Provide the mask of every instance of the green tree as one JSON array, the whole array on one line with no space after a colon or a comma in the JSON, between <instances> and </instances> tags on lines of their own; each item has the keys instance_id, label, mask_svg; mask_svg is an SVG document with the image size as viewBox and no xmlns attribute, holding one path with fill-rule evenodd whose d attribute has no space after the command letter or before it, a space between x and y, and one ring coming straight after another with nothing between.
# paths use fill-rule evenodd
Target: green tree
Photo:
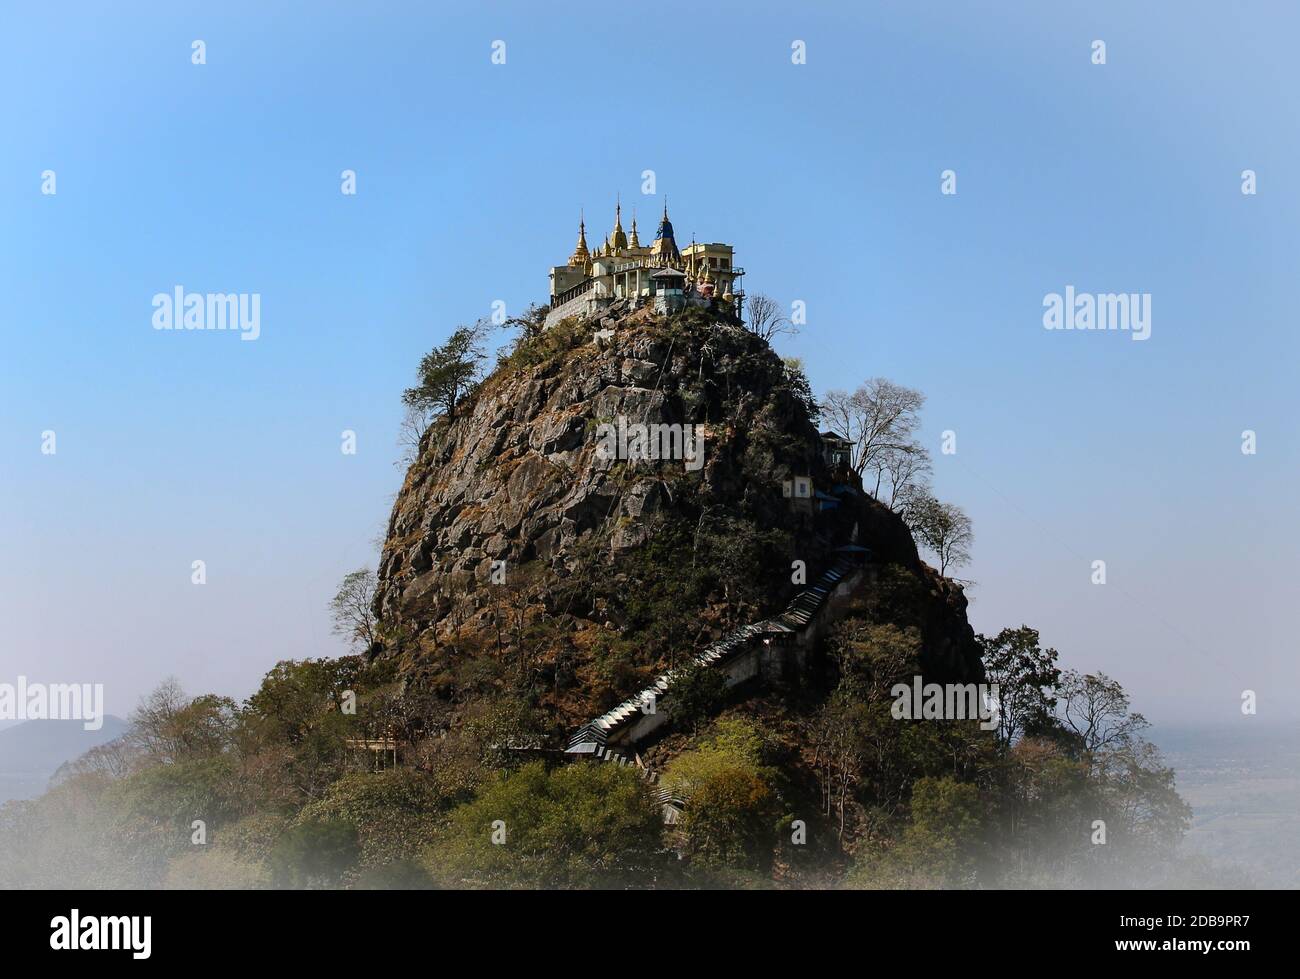
<instances>
[{"instance_id":1,"label":"green tree","mask_svg":"<svg viewBox=\"0 0 1300 979\"><path fill-rule=\"evenodd\" d=\"M1176 847L1190 822L1191 810L1176 790L1174 773L1141 734L1148 724L1140 714L1130 712L1128 695L1117 682L1103 674L1065 672L1056 688L1056 716L1038 732L1022 736L1005 755L997 777L998 859L989 863L990 883L999 886L1074 886L1133 887L1166 877L1177 858Z\"/></svg>"},{"instance_id":2,"label":"green tree","mask_svg":"<svg viewBox=\"0 0 1300 979\"><path fill-rule=\"evenodd\" d=\"M105 821L110 836L109 849L130 872L147 874L148 886L159 886L171 858L193 849L191 838L194 820L202 820L210 835L241 816L240 788L234 760L230 756L154 765L107 786L99 802L99 817Z\"/></svg>"},{"instance_id":3,"label":"green tree","mask_svg":"<svg viewBox=\"0 0 1300 979\"><path fill-rule=\"evenodd\" d=\"M363 704L356 715L346 713L351 691L357 696L361 670L360 657L343 657L335 660L323 659L279 662L264 678L259 690L249 698L241 715L241 749L251 789L264 798L276 800L277 804L301 804L317 797L345 770L349 757L347 739L366 736Z\"/></svg>"},{"instance_id":4,"label":"green tree","mask_svg":"<svg viewBox=\"0 0 1300 979\"><path fill-rule=\"evenodd\" d=\"M893 888L950 887L974 886L981 853L982 807L978 787L945 775L918 779L913 786L910 820L900 839L884 851L868 851L860 860L848 879L852 886Z\"/></svg>"},{"instance_id":5,"label":"green tree","mask_svg":"<svg viewBox=\"0 0 1300 979\"><path fill-rule=\"evenodd\" d=\"M149 765L200 759L220 754L232 747L237 724L235 703L228 698L211 695L189 698L174 678L168 678L142 700L128 718L129 729L123 739L137 752L136 764Z\"/></svg>"},{"instance_id":6,"label":"green tree","mask_svg":"<svg viewBox=\"0 0 1300 979\"><path fill-rule=\"evenodd\" d=\"M1038 631L1025 625L1015 629L1005 628L992 638L978 635L988 683L999 685L997 738L1004 751L1022 735L1042 732L1050 726L1057 700L1054 692L1062 674L1056 665L1058 654L1054 648L1042 649Z\"/></svg>"},{"instance_id":7,"label":"green tree","mask_svg":"<svg viewBox=\"0 0 1300 979\"><path fill-rule=\"evenodd\" d=\"M854 698L875 702L889 700L891 687L898 682L909 681L911 676L919 671L919 659L922 645L920 629L914 626L900 627L891 622L876 623L852 616L842 621L834 631L828 645L829 656L837 669L841 687Z\"/></svg>"},{"instance_id":8,"label":"green tree","mask_svg":"<svg viewBox=\"0 0 1300 979\"><path fill-rule=\"evenodd\" d=\"M441 811L448 808L432 777L402 767L379 772L349 773L329 786L322 798L308 805L298 817L300 823L337 821L353 825L359 848L359 863L362 870L417 856L426 848L435 836Z\"/></svg>"},{"instance_id":9,"label":"green tree","mask_svg":"<svg viewBox=\"0 0 1300 979\"><path fill-rule=\"evenodd\" d=\"M939 563L940 574L946 576L949 566L959 566L969 562L973 536L972 521L957 505L942 503L927 493L919 492L910 497L904 517L912 531L921 542L934 553Z\"/></svg>"},{"instance_id":10,"label":"green tree","mask_svg":"<svg viewBox=\"0 0 1300 979\"><path fill-rule=\"evenodd\" d=\"M703 664L690 664L675 678L666 699L668 713L676 723L697 732L702 725L719 707L726 689L726 680L721 672Z\"/></svg>"},{"instance_id":11,"label":"green tree","mask_svg":"<svg viewBox=\"0 0 1300 979\"><path fill-rule=\"evenodd\" d=\"M264 888L270 881L269 871L263 864L245 859L227 850L207 847L179 854L171 860L161 887L170 890L246 890Z\"/></svg>"},{"instance_id":12,"label":"green tree","mask_svg":"<svg viewBox=\"0 0 1300 979\"><path fill-rule=\"evenodd\" d=\"M351 824L338 820L311 820L291 827L280 838L271 852L269 862L273 881L276 886L299 889L314 889L340 886L359 858L360 850L355 829Z\"/></svg>"},{"instance_id":13,"label":"green tree","mask_svg":"<svg viewBox=\"0 0 1300 979\"><path fill-rule=\"evenodd\" d=\"M761 869L770 861L779 799L774 784L776 772L764 763L765 746L761 732L747 721L726 718L719 720L697 746L675 758L663 773L662 786L686 804L676 828L676 848L698 869L752 871Z\"/></svg>"},{"instance_id":14,"label":"green tree","mask_svg":"<svg viewBox=\"0 0 1300 979\"><path fill-rule=\"evenodd\" d=\"M692 546L692 566L707 573L708 579L721 589L732 623L744 622L762 604L773 597L769 590L771 580L770 569L785 567L792 544L787 534L780 531L759 529L750 521L718 511L722 508L707 508L698 520Z\"/></svg>"},{"instance_id":15,"label":"green tree","mask_svg":"<svg viewBox=\"0 0 1300 979\"><path fill-rule=\"evenodd\" d=\"M359 890L424 890L434 887L434 881L425 867L412 858L399 858L382 865L365 869L358 876L353 886Z\"/></svg>"},{"instance_id":16,"label":"green tree","mask_svg":"<svg viewBox=\"0 0 1300 979\"><path fill-rule=\"evenodd\" d=\"M455 810L441 839L425 856L434 877L448 886L577 888L600 887L653 887L667 867L661 852L662 816L652 800L646 783L631 770L610 764L573 764L550 771L536 761L490 782L477 799Z\"/></svg>"},{"instance_id":17,"label":"green tree","mask_svg":"<svg viewBox=\"0 0 1300 979\"><path fill-rule=\"evenodd\" d=\"M266 674L259 689L248 699L245 712L247 724L273 742L292 746L302 743L323 727L350 728L346 719L340 726L330 723L341 718L348 691L356 689L362 669L357 657L343 657L338 659L285 660L280 662Z\"/></svg>"},{"instance_id":18,"label":"green tree","mask_svg":"<svg viewBox=\"0 0 1300 979\"><path fill-rule=\"evenodd\" d=\"M974 870L981 826L981 808L978 787L949 777L936 778L928 777L920 779L914 786L911 805L912 819L904 838L904 846L912 850L915 855L948 884L968 882Z\"/></svg>"},{"instance_id":19,"label":"green tree","mask_svg":"<svg viewBox=\"0 0 1300 979\"><path fill-rule=\"evenodd\" d=\"M1136 859L1141 865L1155 869L1171 857L1191 823L1192 809L1176 791L1175 771L1163 763L1159 750L1144 739L1131 738L1093 755L1092 774L1098 785L1109 816L1110 840L1119 843L1113 850L1115 858L1130 862Z\"/></svg>"},{"instance_id":20,"label":"green tree","mask_svg":"<svg viewBox=\"0 0 1300 979\"><path fill-rule=\"evenodd\" d=\"M421 359L418 370L418 385L403 392L403 401L409 407L443 413L449 418L454 418L457 405L479 380L485 355L482 344L490 328L486 321L481 320L472 326L461 326L456 329L445 344L435 347Z\"/></svg>"},{"instance_id":21,"label":"green tree","mask_svg":"<svg viewBox=\"0 0 1300 979\"><path fill-rule=\"evenodd\" d=\"M782 359L784 370L784 383L794 400L803 406L809 420L815 422L819 419L821 410L817 402L806 374L803 359L796 357L786 357Z\"/></svg>"}]
</instances>

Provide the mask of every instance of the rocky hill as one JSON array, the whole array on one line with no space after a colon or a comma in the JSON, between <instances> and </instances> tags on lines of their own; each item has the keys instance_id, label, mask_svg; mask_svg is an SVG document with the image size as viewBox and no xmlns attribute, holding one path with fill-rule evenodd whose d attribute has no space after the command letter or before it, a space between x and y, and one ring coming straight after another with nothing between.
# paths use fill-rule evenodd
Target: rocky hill
<instances>
[{"instance_id":1,"label":"rocky hill","mask_svg":"<svg viewBox=\"0 0 1300 979\"><path fill-rule=\"evenodd\" d=\"M872 564L912 583L904 614L921 633L924 671L936 680L977 678L982 673L961 590L922 564L904 522L861 492L854 476L828 470L817 430L781 358L726 313L690 308L665 317L615 304L599 322L566 321L516 348L460 407L427 431L393 508L381 561L375 605L384 638L371 653L409 682L417 679L440 697L459 702L492 690L523 689L561 727L614 704L644 680L730 628L779 611L799 588L791 563L805 562L808 582L834 561L837 547L852 543L869 549ZM700 461L602 458L601 433L621 419L626 423L694 426L704 445ZM834 500L797 502L783 495L783 482L808 475L817 491L836 490Z\"/></svg>"}]
</instances>

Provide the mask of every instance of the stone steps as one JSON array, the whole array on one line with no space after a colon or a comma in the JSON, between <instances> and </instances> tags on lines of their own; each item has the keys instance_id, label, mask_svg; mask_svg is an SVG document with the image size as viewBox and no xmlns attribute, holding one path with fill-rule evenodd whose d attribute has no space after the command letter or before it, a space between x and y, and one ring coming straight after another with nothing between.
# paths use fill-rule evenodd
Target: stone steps
<instances>
[{"instance_id":1,"label":"stone steps","mask_svg":"<svg viewBox=\"0 0 1300 979\"><path fill-rule=\"evenodd\" d=\"M566 752L573 754L595 754L598 749L604 748L610 736L635 717L648 712L645 708L670 691L673 683L685 670L678 669L661 675L649 686L580 728L571 739ZM801 592L776 620L799 629L807 625L820 610L836 585L853 569L854 561L842 557L812 585ZM709 646L692 660L692 665L715 666L727 660L736 651L744 648L748 641L764 631L761 623L751 623L736 630Z\"/></svg>"}]
</instances>

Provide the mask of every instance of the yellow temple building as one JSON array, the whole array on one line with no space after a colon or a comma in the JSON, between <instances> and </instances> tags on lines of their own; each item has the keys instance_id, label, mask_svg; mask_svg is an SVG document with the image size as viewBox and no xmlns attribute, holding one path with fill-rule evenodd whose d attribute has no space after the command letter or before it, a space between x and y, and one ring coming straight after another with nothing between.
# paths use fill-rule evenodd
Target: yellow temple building
<instances>
[{"instance_id":1,"label":"yellow temple building","mask_svg":"<svg viewBox=\"0 0 1300 979\"><path fill-rule=\"evenodd\" d=\"M665 198L662 217L651 245L641 245L634 214L629 235L621 224L621 202L616 200L615 223L604 242L592 252L587 241L584 217L580 215L577 245L565 264L550 268L550 312L546 319L546 327L566 317L593 315L617 300L627 299L633 307L649 303L662 313L690 304L706 305L720 300L734 306L738 316L744 295L739 282L745 271L735 266L733 245L722 243L692 243L679 249Z\"/></svg>"}]
</instances>

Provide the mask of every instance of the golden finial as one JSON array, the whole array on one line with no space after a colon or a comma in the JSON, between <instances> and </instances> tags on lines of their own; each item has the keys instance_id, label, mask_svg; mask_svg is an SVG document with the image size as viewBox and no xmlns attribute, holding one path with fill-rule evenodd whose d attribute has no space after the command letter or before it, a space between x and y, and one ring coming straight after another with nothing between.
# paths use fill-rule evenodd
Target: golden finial
<instances>
[{"instance_id":1,"label":"golden finial","mask_svg":"<svg viewBox=\"0 0 1300 979\"><path fill-rule=\"evenodd\" d=\"M621 225L621 198L616 194L616 219L614 228L608 240L610 253L628 248L628 240Z\"/></svg>"},{"instance_id":2,"label":"golden finial","mask_svg":"<svg viewBox=\"0 0 1300 979\"><path fill-rule=\"evenodd\" d=\"M580 208L580 223L578 241L574 252L570 257L568 264L572 267L586 267L589 263L590 256L585 235L585 216Z\"/></svg>"}]
</instances>

